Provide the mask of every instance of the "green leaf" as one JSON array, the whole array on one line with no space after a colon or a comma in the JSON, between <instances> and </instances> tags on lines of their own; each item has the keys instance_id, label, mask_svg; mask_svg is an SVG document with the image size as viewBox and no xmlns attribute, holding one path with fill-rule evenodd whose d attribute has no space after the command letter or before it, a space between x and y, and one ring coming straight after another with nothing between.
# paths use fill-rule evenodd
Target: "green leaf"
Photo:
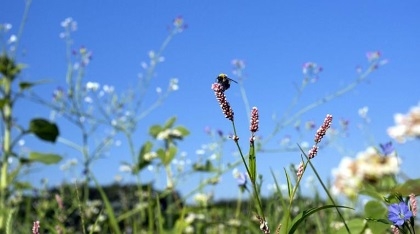
<instances>
[{"instance_id":1,"label":"green leaf","mask_svg":"<svg viewBox=\"0 0 420 234\"><path fill-rule=\"evenodd\" d=\"M376 201L372 200L372 201L367 202L364 207L365 217L372 218L381 218L386 216L387 212L386 206L385 208L383 204L383 203Z\"/></svg>"},{"instance_id":2,"label":"green leaf","mask_svg":"<svg viewBox=\"0 0 420 234\"><path fill-rule=\"evenodd\" d=\"M163 129L167 129L172 128L174 123L176 122L176 117L172 117L170 118L169 118L163 126Z\"/></svg>"},{"instance_id":3,"label":"green leaf","mask_svg":"<svg viewBox=\"0 0 420 234\"><path fill-rule=\"evenodd\" d=\"M205 164L199 163L194 163L193 166L193 170L203 172L209 172L216 171L216 170L210 160L206 160Z\"/></svg>"},{"instance_id":4,"label":"green leaf","mask_svg":"<svg viewBox=\"0 0 420 234\"><path fill-rule=\"evenodd\" d=\"M352 232L353 233L362 233L366 225L366 224L363 219L352 219L348 221L347 220L347 224L349 228ZM343 227L342 227L337 230L333 232L336 234L347 234L348 232L344 225ZM377 232L372 232L375 233Z\"/></svg>"},{"instance_id":5,"label":"green leaf","mask_svg":"<svg viewBox=\"0 0 420 234\"><path fill-rule=\"evenodd\" d=\"M160 148L159 148L156 152L161 161L164 161L165 159L165 153L164 149Z\"/></svg>"},{"instance_id":6,"label":"green leaf","mask_svg":"<svg viewBox=\"0 0 420 234\"><path fill-rule=\"evenodd\" d=\"M353 208L345 206L326 205L325 206L314 208L309 209L302 212L296 216L293 220L291 228L290 228L288 233L291 234L295 232L300 224L307 218L311 215L321 210L326 209L334 208L334 209L338 208L342 208L353 209Z\"/></svg>"},{"instance_id":7,"label":"green leaf","mask_svg":"<svg viewBox=\"0 0 420 234\"><path fill-rule=\"evenodd\" d=\"M389 228L392 223L387 220L383 219L379 219L378 221L374 222L368 221L367 225L372 232L373 233L388 233Z\"/></svg>"},{"instance_id":8,"label":"green leaf","mask_svg":"<svg viewBox=\"0 0 420 234\"><path fill-rule=\"evenodd\" d=\"M168 150L167 152L166 150L165 156L163 161L162 159L162 163L166 166L169 165L175 156L177 152L177 147L171 146L170 146Z\"/></svg>"},{"instance_id":9,"label":"green leaf","mask_svg":"<svg viewBox=\"0 0 420 234\"><path fill-rule=\"evenodd\" d=\"M33 189L33 187L31 183L27 182L16 182L14 185L17 190L26 190Z\"/></svg>"},{"instance_id":10,"label":"green leaf","mask_svg":"<svg viewBox=\"0 0 420 234\"><path fill-rule=\"evenodd\" d=\"M408 180L404 183L397 186L393 189L392 188L392 193L398 193L404 196L407 196L412 193L416 194L420 194L420 179L411 179L413 180Z\"/></svg>"},{"instance_id":11,"label":"green leaf","mask_svg":"<svg viewBox=\"0 0 420 234\"><path fill-rule=\"evenodd\" d=\"M19 87L22 91L23 90L31 88L36 85L49 83L49 81L45 80L40 80L36 82L31 82L23 81L19 83Z\"/></svg>"},{"instance_id":12,"label":"green leaf","mask_svg":"<svg viewBox=\"0 0 420 234\"><path fill-rule=\"evenodd\" d=\"M28 89L34 86L35 84L36 83L28 82L20 82L19 84L19 88L22 90Z\"/></svg>"},{"instance_id":13,"label":"green leaf","mask_svg":"<svg viewBox=\"0 0 420 234\"><path fill-rule=\"evenodd\" d=\"M179 131L183 137L184 137L190 134L190 131L186 128L183 126L178 126L173 129L175 129Z\"/></svg>"},{"instance_id":14,"label":"green leaf","mask_svg":"<svg viewBox=\"0 0 420 234\"><path fill-rule=\"evenodd\" d=\"M34 162L38 162L43 163L48 165L51 164L55 164L61 161L62 159L62 157L56 154L44 153L34 152L30 152L29 157L30 160Z\"/></svg>"},{"instance_id":15,"label":"green leaf","mask_svg":"<svg viewBox=\"0 0 420 234\"><path fill-rule=\"evenodd\" d=\"M153 143L149 141L147 141L147 142L143 144L140 150L138 158L138 163L137 167L133 170L134 175L135 174L142 170L144 167L148 166L151 162L152 161L146 160L144 158L147 153L150 153L153 147Z\"/></svg>"},{"instance_id":16,"label":"green leaf","mask_svg":"<svg viewBox=\"0 0 420 234\"><path fill-rule=\"evenodd\" d=\"M382 200L383 199L383 195L376 191L375 187L369 184L365 183L363 186L363 187L360 192L360 194L368 195L369 196L378 200Z\"/></svg>"},{"instance_id":17,"label":"green leaf","mask_svg":"<svg viewBox=\"0 0 420 234\"><path fill-rule=\"evenodd\" d=\"M288 194L289 199L293 199L290 197L292 196L293 186L291 182L290 178L286 170L287 169L283 169L285 170L286 182L287 182Z\"/></svg>"},{"instance_id":18,"label":"green leaf","mask_svg":"<svg viewBox=\"0 0 420 234\"><path fill-rule=\"evenodd\" d=\"M257 175L256 168L256 160L254 144L252 143L250 144L248 164L249 168L250 178L251 182L254 184L256 180L256 173Z\"/></svg>"},{"instance_id":19,"label":"green leaf","mask_svg":"<svg viewBox=\"0 0 420 234\"><path fill-rule=\"evenodd\" d=\"M96 178L92 176L93 182L94 180L95 185L99 192L103 202L104 202L105 210L107 214L107 216L109 220L110 229L112 230L111 233L121 234L122 233L118 224L115 213L110 201L102 187L99 183Z\"/></svg>"},{"instance_id":20,"label":"green leaf","mask_svg":"<svg viewBox=\"0 0 420 234\"><path fill-rule=\"evenodd\" d=\"M30 123L29 131L33 133L39 138L43 140L51 142L55 142L59 134L59 130L56 124L50 122L44 119L38 118L36 119L32 119Z\"/></svg>"},{"instance_id":21,"label":"green leaf","mask_svg":"<svg viewBox=\"0 0 420 234\"><path fill-rule=\"evenodd\" d=\"M366 218L366 219L368 222L373 221L371 222L376 222L384 224L386 224L388 227L393 224L390 220L384 219L380 219Z\"/></svg>"},{"instance_id":22,"label":"green leaf","mask_svg":"<svg viewBox=\"0 0 420 234\"><path fill-rule=\"evenodd\" d=\"M149 134L154 138L156 138L159 133L164 130L160 125L154 125L150 127L149 130Z\"/></svg>"},{"instance_id":23,"label":"green leaf","mask_svg":"<svg viewBox=\"0 0 420 234\"><path fill-rule=\"evenodd\" d=\"M5 98L1 98L0 101L0 108L3 108L8 102L9 104L9 100Z\"/></svg>"}]
</instances>

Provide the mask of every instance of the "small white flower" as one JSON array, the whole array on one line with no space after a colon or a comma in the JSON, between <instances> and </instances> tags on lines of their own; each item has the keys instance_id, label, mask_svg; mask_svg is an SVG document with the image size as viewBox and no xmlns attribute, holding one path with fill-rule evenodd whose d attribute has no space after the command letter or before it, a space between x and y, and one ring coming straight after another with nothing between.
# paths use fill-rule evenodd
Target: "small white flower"
<instances>
[{"instance_id":1,"label":"small white flower","mask_svg":"<svg viewBox=\"0 0 420 234\"><path fill-rule=\"evenodd\" d=\"M3 23L4 32L8 32L11 28L12 30L12 25L9 23L5 23L4 25Z\"/></svg>"},{"instance_id":2,"label":"small white flower","mask_svg":"<svg viewBox=\"0 0 420 234\"><path fill-rule=\"evenodd\" d=\"M73 19L70 17L67 18L61 22L61 26L65 28L69 26L69 25L72 21Z\"/></svg>"},{"instance_id":3,"label":"small white flower","mask_svg":"<svg viewBox=\"0 0 420 234\"><path fill-rule=\"evenodd\" d=\"M132 170L131 166L130 166L126 164L122 164L124 165L120 165L119 170L121 172L131 172Z\"/></svg>"},{"instance_id":4,"label":"small white flower","mask_svg":"<svg viewBox=\"0 0 420 234\"><path fill-rule=\"evenodd\" d=\"M367 116L367 114L369 109L366 105L365 107L360 108L358 111L359 116L362 118L366 118Z\"/></svg>"},{"instance_id":5,"label":"small white flower","mask_svg":"<svg viewBox=\"0 0 420 234\"><path fill-rule=\"evenodd\" d=\"M103 87L104 92L107 93L113 93L114 91L114 87L113 86L105 85Z\"/></svg>"},{"instance_id":6,"label":"small white flower","mask_svg":"<svg viewBox=\"0 0 420 234\"><path fill-rule=\"evenodd\" d=\"M156 88L156 93L159 94L163 93L162 92L162 89L159 87Z\"/></svg>"},{"instance_id":7,"label":"small white flower","mask_svg":"<svg viewBox=\"0 0 420 234\"><path fill-rule=\"evenodd\" d=\"M17 36L13 34L14 35L11 35L7 43L10 44L11 44L17 41Z\"/></svg>"},{"instance_id":8,"label":"small white flower","mask_svg":"<svg viewBox=\"0 0 420 234\"><path fill-rule=\"evenodd\" d=\"M117 126L118 123L117 120L113 119L111 122L112 127L113 126Z\"/></svg>"},{"instance_id":9,"label":"small white flower","mask_svg":"<svg viewBox=\"0 0 420 234\"><path fill-rule=\"evenodd\" d=\"M87 82L86 85L86 89L92 91L96 91L100 88L100 84L96 82Z\"/></svg>"},{"instance_id":10,"label":"small white flower","mask_svg":"<svg viewBox=\"0 0 420 234\"><path fill-rule=\"evenodd\" d=\"M90 97L88 96L84 98L84 101L87 103L93 103L93 99Z\"/></svg>"},{"instance_id":11,"label":"small white flower","mask_svg":"<svg viewBox=\"0 0 420 234\"><path fill-rule=\"evenodd\" d=\"M149 54L149 58L153 60L155 57L155 52L153 51L149 51L148 56Z\"/></svg>"},{"instance_id":12,"label":"small white flower","mask_svg":"<svg viewBox=\"0 0 420 234\"><path fill-rule=\"evenodd\" d=\"M146 153L144 156L144 160L149 161L150 161L158 157L157 153L155 152L148 152L150 153Z\"/></svg>"},{"instance_id":13,"label":"small white flower","mask_svg":"<svg viewBox=\"0 0 420 234\"><path fill-rule=\"evenodd\" d=\"M175 91L179 89L178 80L179 79L173 78L170 80L169 88L170 86L170 90Z\"/></svg>"},{"instance_id":14,"label":"small white flower","mask_svg":"<svg viewBox=\"0 0 420 234\"><path fill-rule=\"evenodd\" d=\"M147 69L148 67L147 63L145 62L141 62L141 66L143 69Z\"/></svg>"},{"instance_id":15,"label":"small white flower","mask_svg":"<svg viewBox=\"0 0 420 234\"><path fill-rule=\"evenodd\" d=\"M205 150L201 149L198 150L197 149L195 153L198 155L204 155L205 154Z\"/></svg>"},{"instance_id":16,"label":"small white flower","mask_svg":"<svg viewBox=\"0 0 420 234\"><path fill-rule=\"evenodd\" d=\"M114 181L120 183L118 182L122 182L123 178L121 175L115 175L114 177Z\"/></svg>"}]
</instances>

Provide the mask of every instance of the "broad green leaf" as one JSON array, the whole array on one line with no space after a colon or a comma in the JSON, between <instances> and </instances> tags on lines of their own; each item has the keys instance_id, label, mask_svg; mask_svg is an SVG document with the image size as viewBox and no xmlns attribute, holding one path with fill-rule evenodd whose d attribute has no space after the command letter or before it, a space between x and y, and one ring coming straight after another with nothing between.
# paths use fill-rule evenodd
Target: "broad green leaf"
<instances>
[{"instance_id":1,"label":"broad green leaf","mask_svg":"<svg viewBox=\"0 0 420 234\"><path fill-rule=\"evenodd\" d=\"M398 193L404 196L407 196L412 193L416 194L420 194L420 179L411 179L413 180L408 180L404 183L397 186L393 189L392 188L392 193Z\"/></svg>"},{"instance_id":2,"label":"broad green leaf","mask_svg":"<svg viewBox=\"0 0 420 234\"><path fill-rule=\"evenodd\" d=\"M365 183L363 186L363 187L360 192L360 194L368 195L369 196L378 200L382 200L383 199L383 195L376 191L375 187L369 184Z\"/></svg>"},{"instance_id":3,"label":"broad green leaf","mask_svg":"<svg viewBox=\"0 0 420 234\"><path fill-rule=\"evenodd\" d=\"M62 157L56 154L43 153L35 152L30 152L29 157L30 160L34 162L38 162L46 164L55 164L61 161L62 159Z\"/></svg>"},{"instance_id":4,"label":"broad green leaf","mask_svg":"<svg viewBox=\"0 0 420 234\"><path fill-rule=\"evenodd\" d=\"M388 230L391 224L390 221L384 219L382 218L387 217L387 209L382 202L376 201L369 201L369 202L365 204L364 211L365 212L364 216L368 222L368 226L372 231L372 233L387 233L384 231Z\"/></svg>"},{"instance_id":5,"label":"broad green leaf","mask_svg":"<svg viewBox=\"0 0 420 234\"><path fill-rule=\"evenodd\" d=\"M162 162L165 160L165 153L164 149L160 148L156 151L156 152L158 156Z\"/></svg>"},{"instance_id":6,"label":"broad green leaf","mask_svg":"<svg viewBox=\"0 0 420 234\"><path fill-rule=\"evenodd\" d=\"M147 166L152 162L144 159L144 158L147 153L150 153L153 147L153 143L149 141L147 141L147 142L143 144L140 150L138 158L138 163L137 167L133 170L134 175L135 174L142 170L142 169Z\"/></svg>"},{"instance_id":7,"label":"broad green leaf","mask_svg":"<svg viewBox=\"0 0 420 234\"><path fill-rule=\"evenodd\" d=\"M149 134L154 138L156 138L159 133L164 130L160 125L154 125L150 127L149 130Z\"/></svg>"},{"instance_id":8,"label":"broad green leaf","mask_svg":"<svg viewBox=\"0 0 420 234\"><path fill-rule=\"evenodd\" d=\"M342 208L353 209L353 208L345 206L326 205L325 206L314 208L309 209L302 212L295 217L292 222L292 226L290 228L288 233L291 234L295 232L300 224L302 224L303 221L311 215L321 210L326 209L334 208L334 209L338 208Z\"/></svg>"},{"instance_id":9,"label":"broad green leaf","mask_svg":"<svg viewBox=\"0 0 420 234\"><path fill-rule=\"evenodd\" d=\"M173 117L169 118L163 126L163 129L168 129L172 128L174 123L175 123L177 118L176 117Z\"/></svg>"},{"instance_id":10,"label":"broad green leaf","mask_svg":"<svg viewBox=\"0 0 420 234\"><path fill-rule=\"evenodd\" d=\"M170 146L168 150L168 151L165 152L165 156L163 160L162 159L162 163L166 166L169 165L175 156L177 152L177 147L173 146Z\"/></svg>"},{"instance_id":11,"label":"broad green leaf","mask_svg":"<svg viewBox=\"0 0 420 234\"><path fill-rule=\"evenodd\" d=\"M30 123L29 131L33 133L39 138L43 140L51 142L55 142L59 134L59 130L56 124L50 122L44 119L38 118L36 119L32 119Z\"/></svg>"},{"instance_id":12,"label":"broad green leaf","mask_svg":"<svg viewBox=\"0 0 420 234\"><path fill-rule=\"evenodd\" d=\"M384 223L385 221L385 219L379 219L381 220L376 222L370 221L368 221L367 225L372 232L376 234L377 233L379 234L384 233L382 234L388 233L389 229L390 231L390 227L391 223L390 222Z\"/></svg>"},{"instance_id":13,"label":"broad green leaf","mask_svg":"<svg viewBox=\"0 0 420 234\"><path fill-rule=\"evenodd\" d=\"M348 226L352 233L361 233L364 228L365 228L366 224L364 220L362 219L352 219L346 222ZM335 231L333 232L336 234L347 234L348 232L344 225L342 227ZM375 233L377 232L372 232Z\"/></svg>"},{"instance_id":14,"label":"broad green leaf","mask_svg":"<svg viewBox=\"0 0 420 234\"><path fill-rule=\"evenodd\" d=\"M375 218L377 219L385 217L387 213L387 210L381 202L372 200L372 201L367 202L364 207L365 217L370 218Z\"/></svg>"},{"instance_id":15,"label":"broad green leaf","mask_svg":"<svg viewBox=\"0 0 420 234\"><path fill-rule=\"evenodd\" d=\"M175 129L179 131L183 137L184 137L190 134L190 131L186 128L183 126L178 126L173 129Z\"/></svg>"}]
</instances>

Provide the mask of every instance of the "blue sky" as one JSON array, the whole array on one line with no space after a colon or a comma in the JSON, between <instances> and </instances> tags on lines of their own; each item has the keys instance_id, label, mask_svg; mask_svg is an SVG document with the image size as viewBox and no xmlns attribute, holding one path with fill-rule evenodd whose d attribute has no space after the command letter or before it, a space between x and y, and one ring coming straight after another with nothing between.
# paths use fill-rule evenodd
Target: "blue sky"
<instances>
[{"instance_id":1,"label":"blue sky","mask_svg":"<svg viewBox=\"0 0 420 234\"><path fill-rule=\"evenodd\" d=\"M73 35L75 48L84 46L93 51L93 59L86 72L86 80L114 86L119 93L136 84L137 74L142 71L141 62L146 61L149 50L157 50L168 34L168 28L175 17L182 15L188 26L187 30L175 37L164 52L165 62L159 65L148 96L144 102L151 103L155 87L166 87L170 78L178 78L180 89L171 95L165 103L142 123L136 136L140 145L147 137L147 128L152 124L163 123L167 118L176 115L179 123L189 128L192 134L178 146L195 162L195 151L212 140L204 132L205 126L231 133L230 123L224 119L210 87L216 76L222 72L234 77L230 63L232 59L243 59L246 64L244 84L251 106L258 106L260 113L260 133L263 137L269 134L274 125L272 119L273 114L281 115L295 94L294 86L302 81L302 64L309 61L318 63L324 69L317 82L308 86L296 110L345 86L357 78L356 66L367 67L366 52L380 50L389 63L374 73L353 91L302 116L302 121L313 120L319 125L328 112L336 118L332 125L338 126L339 118L349 119L351 124L349 137L339 140L350 157L372 144L376 145L390 140L386 132L386 128L393 125L393 115L397 112L405 113L420 101L418 93L418 62L420 30L418 26L420 5L417 1L350 1L346 2L320 1L273 1L257 4L244 1L211 1L204 2L182 1L37 1L33 2L20 46L20 61L29 65L22 78L27 80L50 79L55 82L36 89L48 97L54 88L65 84L65 44L58 36L62 29L59 24L67 17L72 17L78 24L78 29ZM283 168L292 163L297 163L300 157L297 152L287 153L266 153L258 155L259 171L264 174L265 183L271 183L270 168L279 174L279 180L284 183ZM242 145L247 148L248 122L238 86L233 84L227 94L234 109ZM111 182L117 173L119 162L129 159L122 150L94 163L94 173L104 182ZM418 140L395 146L403 158L403 168L410 176L419 177L416 158L420 148ZM0 23L12 23L12 32L16 33L24 7L24 1L0 1L3 11L0 17ZM324 178L330 177L332 168L337 167L343 155L332 148L320 152L314 163ZM52 184L60 182L63 174L56 166L40 166L25 179L37 183L40 178L47 177ZM223 176L221 184L207 190L215 192L216 197L235 196L238 191L230 188L235 185L230 172ZM356 125L362 122L357 112L363 106L368 106L371 120L368 136L374 136L374 143ZM29 109L32 116L49 117L49 110L26 102L20 118L25 119L25 114ZM81 157L60 144L41 146L49 150L62 153L66 158ZM275 147L284 135L297 135L291 127L283 130L269 145ZM227 162L234 158L230 153L236 149L232 143L226 145L225 156ZM73 133L68 126L60 126L63 136L71 138ZM180 188L184 192L191 190L189 181ZM310 143L314 136L311 132L303 138Z\"/></svg>"}]
</instances>

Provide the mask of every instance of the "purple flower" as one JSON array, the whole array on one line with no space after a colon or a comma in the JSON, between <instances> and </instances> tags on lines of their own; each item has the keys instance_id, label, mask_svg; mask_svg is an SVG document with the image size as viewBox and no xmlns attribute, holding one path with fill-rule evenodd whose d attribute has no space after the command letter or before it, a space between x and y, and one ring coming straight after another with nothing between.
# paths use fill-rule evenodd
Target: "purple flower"
<instances>
[{"instance_id":1,"label":"purple flower","mask_svg":"<svg viewBox=\"0 0 420 234\"><path fill-rule=\"evenodd\" d=\"M403 202L401 202L397 204L391 204L388 208L389 213L388 214L388 219L393 222L394 225L396 225L400 226L404 224L404 222L412 217L412 212L410 211L408 205Z\"/></svg>"},{"instance_id":2,"label":"purple flower","mask_svg":"<svg viewBox=\"0 0 420 234\"><path fill-rule=\"evenodd\" d=\"M366 56L369 62L377 61L381 56L381 52L379 51L370 51L372 52L368 52L367 51Z\"/></svg>"},{"instance_id":3,"label":"purple flower","mask_svg":"<svg viewBox=\"0 0 420 234\"><path fill-rule=\"evenodd\" d=\"M315 63L311 62L306 62L303 66L303 67L302 71L305 77L305 79L310 79L312 83L318 80L319 76L318 76L321 71L322 73L323 68Z\"/></svg>"},{"instance_id":4,"label":"purple flower","mask_svg":"<svg viewBox=\"0 0 420 234\"><path fill-rule=\"evenodd\" d=\"M246 175L244 173L240 172L239 174L238 172L237 182L239 186L244 187L246 186L247 180Z\"/></svg>"},{"instance_id":5,"label":"purple flower","mask_svg":"<svg viewBox=\"0 0 420 234\"><path fill-rule=\"evenodd\" d=\"M386 156L391 154L395 151L391 141L389 142L388 142L384 144L380 144L380 148L381 148L383 154Z\"/></svg>"}]
</instances>

